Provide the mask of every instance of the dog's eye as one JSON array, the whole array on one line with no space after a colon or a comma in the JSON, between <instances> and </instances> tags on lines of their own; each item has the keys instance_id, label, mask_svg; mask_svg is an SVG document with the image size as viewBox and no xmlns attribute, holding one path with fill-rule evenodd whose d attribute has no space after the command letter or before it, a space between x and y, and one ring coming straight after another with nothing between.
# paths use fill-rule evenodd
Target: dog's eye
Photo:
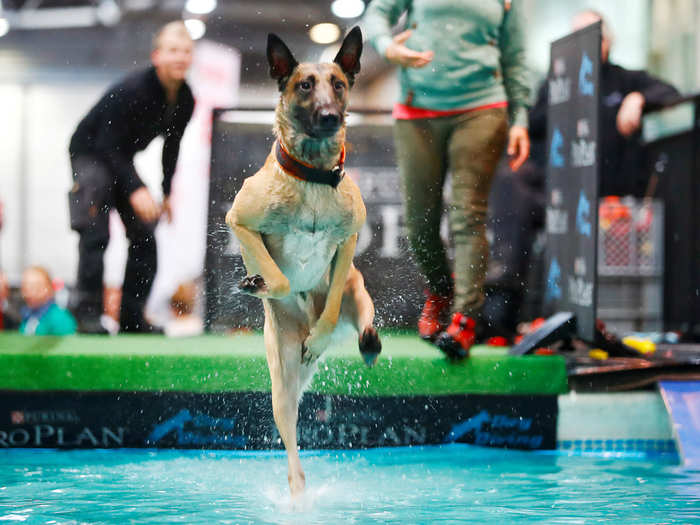
<instances>
[{"instance_id":1,"label":"dog's eye","mask_svg":"<svg viewBox=\"0 0 700 525\"><path fill-rule=\"evenodd\" d=\"M300 82L300 88L305 91L307 91L311 89L311 83L307 81L304 81Z\"/></svg>"},{"instance_id":2,"label":"dog's eye","mask_svg":"<svg viewBox=\"0 0 700 525\"><path fill-rule=\"evenodd\" d=\"M336 81L334 85L334 89L338 91L342 90L345 86L344 85L341 81Z\"/></svg>"}]
</instances>

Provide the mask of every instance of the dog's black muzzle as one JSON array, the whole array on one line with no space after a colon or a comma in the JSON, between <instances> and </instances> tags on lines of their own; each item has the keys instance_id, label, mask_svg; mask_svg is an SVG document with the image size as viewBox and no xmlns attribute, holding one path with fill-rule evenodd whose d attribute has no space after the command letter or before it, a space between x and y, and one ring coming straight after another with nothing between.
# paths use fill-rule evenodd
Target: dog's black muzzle
<instances>
[{"instance_id":1,"label":"dog's black muzzle","mask_svg":"<svg viewBox=\"0 0 700 525\"><path fill-rule=\"evenodd\" d=\"M343 115L337 111L326 109L322 109L317 112L314 121L314 134L318 136L326 137L334 135L339 130L343 123Z\"/></svg>"}]
</instances>

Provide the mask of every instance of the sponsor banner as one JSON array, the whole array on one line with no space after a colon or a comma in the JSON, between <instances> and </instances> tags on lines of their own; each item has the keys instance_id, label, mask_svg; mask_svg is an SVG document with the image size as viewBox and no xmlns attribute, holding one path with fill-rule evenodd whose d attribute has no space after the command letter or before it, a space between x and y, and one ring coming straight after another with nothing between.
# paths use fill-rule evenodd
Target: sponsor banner
<instances>
[{"instance_id":1,"label":"sponsor banner","mask_svg":"<svg viewBox=\"0 0 700 525\"><path fill-rule=\"evenodd\" d=\"M598 174L598 133L600 49L601 29L598 23L552 43L551 50L551 65L548 80L549 93L548 106L548 141L547 194L549 198L546 211L546 229L547 233L545 307L548 314L564 311L576 314L578 336L592 342L595 329L596 285Z\"/></svg>"},{"instance_id":2,"label":"sponsor banner","mask_svg":"<svg viewBox=\"0 0 700 525\"><path fill-rule=\"evenodd\" d=\"M240 392L209 394L167 392L163 393L6 392L0 395L0 448L120 448L247 449L254 450L283 448L272 414L270 393ZM302 399L299 411L298 437L301 448L342 449L439 444L455 442L519 449L553 449L556 445L557 396L529 396L478 395L359 397L308 393Z\"/></svg>"}]
</instances>

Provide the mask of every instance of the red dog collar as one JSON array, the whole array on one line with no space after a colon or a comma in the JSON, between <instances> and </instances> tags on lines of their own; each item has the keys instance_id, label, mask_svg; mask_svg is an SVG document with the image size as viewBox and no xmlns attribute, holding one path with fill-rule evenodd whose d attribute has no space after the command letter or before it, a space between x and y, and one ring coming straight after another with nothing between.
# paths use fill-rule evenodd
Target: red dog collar
<instances>
[{"instance_id":1,"label":"red dog collar","mask_svg":"<svg viewBox=\"0 0 700 525\"><path fill-rule=\"evenodd\" d=\"M310 182L329 185L336 188L344 176L345 147L342 148L339 161L337 166L330 170L323 170L312 167L297 160L290 155L284 148L279 140L276 142L276 157L278 162L285 172L296 178Z\"/></svg>"}]
</instances>

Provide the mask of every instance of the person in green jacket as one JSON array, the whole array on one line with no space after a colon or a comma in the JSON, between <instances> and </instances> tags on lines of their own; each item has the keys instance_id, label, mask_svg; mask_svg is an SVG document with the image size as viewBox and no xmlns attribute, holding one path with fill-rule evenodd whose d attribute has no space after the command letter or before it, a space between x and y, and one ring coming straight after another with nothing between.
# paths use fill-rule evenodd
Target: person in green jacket
<instances>
[{"instance_id":1,"label":"person in green jacket","mask_svg":"<svg viewBox=\"0 0 700 525\"><path fill-rule=\"evenodd\" d=\"M76 321L69 311L58 306L54 301L54 293L51 278L47 270L39 266L33 266L26 269L23 273L21 285L21 293L26 306L22 310L22 319L19 329L20 333L27 335L70 335L76 332Z\"/></svg>"},{"instance_id":2,"label":"person in green jacket","mask_svg":"<svg viewBox=\"0 0 700 525\"><path fill-rule=\"evenodd\" d=\"M516 171L529 155L527 109L530 93L528 74L524 61L524 26L522 0L372 0L363 19L363 28L378 53L400 68L400 98L393 110L397 160L401 177L406 221L411 249L427 282L426 300L418 325L420 337L434 342L451 358L465 358L483 323L481 319L488 251L485 227L490 186L497 164L506 145L512 171ZM454 279L440 234L443 204L443 188L448 170L452 177L450 216L451 235L454 240ZM405 30L392 37L391 29L405 12Z\"/></svg>"}]
</instances>

